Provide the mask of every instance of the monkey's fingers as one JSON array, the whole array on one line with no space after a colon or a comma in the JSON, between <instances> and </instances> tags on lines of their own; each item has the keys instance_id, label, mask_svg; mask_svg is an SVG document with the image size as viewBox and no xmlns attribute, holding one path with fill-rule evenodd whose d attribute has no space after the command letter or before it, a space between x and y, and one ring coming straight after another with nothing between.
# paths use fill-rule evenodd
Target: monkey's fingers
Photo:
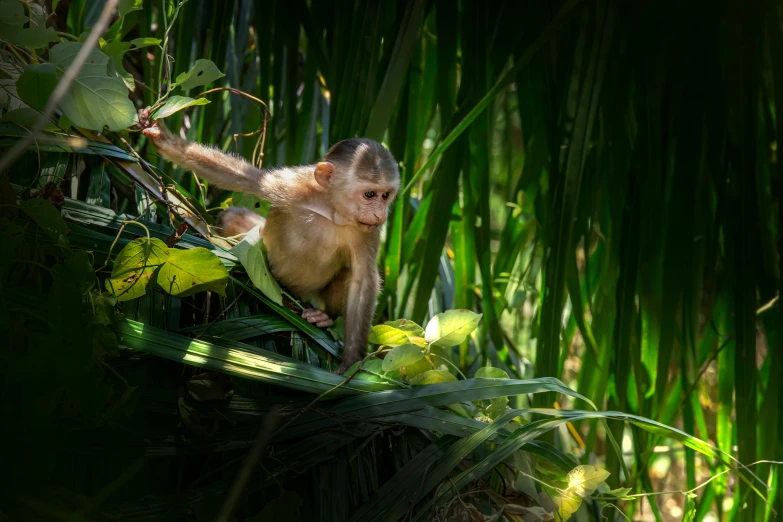
<instances>
[{"instance_id":1,"label":"monkey's fingers","mask_svg":"<svg viewBox=\"0 0 783 522\"><path fill-rule=\"evenodd\" d=\"M309 322L321 328L327 327L333 325L333 320L324 312L320 310L313 308L303 310L302 317Z\"/></svg>"}]
</instances>

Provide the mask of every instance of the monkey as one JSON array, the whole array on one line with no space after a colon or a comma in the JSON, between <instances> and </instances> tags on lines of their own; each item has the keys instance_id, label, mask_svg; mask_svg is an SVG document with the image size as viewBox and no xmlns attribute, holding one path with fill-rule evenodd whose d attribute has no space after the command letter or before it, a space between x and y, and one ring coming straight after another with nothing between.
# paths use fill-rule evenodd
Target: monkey
<instances>
[{"instance_id":1,"label":"monkey","mask_svg":"<svg viewBox=\"0 0 783 522\"><path fill-rule=\"evenodd\" d=\"M303 318L321 328L329 326L337 316L344 316L345 336L342 362L335 373L341 374L366 355L368 338L380 289L381 279L376 263L381 241L381 227L386 221L389 208L400 188L399 167L391 152L378 142L365 138L352 138L337 142L316 164L259 169L241 158L201 144L190 142L172 134L162 122L150 120L148 108L139 110L139 126L161 156L222 188L254 195L270 203L266 219L247 209L229 207L218 216L217 224L225 237L247 232L255 226L260 225L271 273L299 300L316 299L321 307L302 311Z\"/></svg>"}]
</instances>

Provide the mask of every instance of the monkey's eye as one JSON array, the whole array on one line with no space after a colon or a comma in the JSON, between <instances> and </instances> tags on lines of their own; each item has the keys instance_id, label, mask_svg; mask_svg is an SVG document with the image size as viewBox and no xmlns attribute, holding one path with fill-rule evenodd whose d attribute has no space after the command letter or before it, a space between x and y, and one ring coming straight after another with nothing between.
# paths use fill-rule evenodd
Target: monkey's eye
<instances>
[{"instance_id":1,"label":"monkey's eye","mask_svg":"<svg viewBox=\"0 0 783 522\"><path fill-rule=\"evenodd\" d=\"M384 199L388 199L389 195L389 194L390 193L386 192L382 194L382 198Z\"/></svg>"},{"instance_id":2,"label":"monkey's eye","mask_svg":"<svg viewBox=\"0 0 783 522\"><path fill-rule=\"evenodd\" d=\"M375 197L376 193L373 191L368 191L364 193L364 196L369 199L371 199Z\"/></svg>"}]
</instances>

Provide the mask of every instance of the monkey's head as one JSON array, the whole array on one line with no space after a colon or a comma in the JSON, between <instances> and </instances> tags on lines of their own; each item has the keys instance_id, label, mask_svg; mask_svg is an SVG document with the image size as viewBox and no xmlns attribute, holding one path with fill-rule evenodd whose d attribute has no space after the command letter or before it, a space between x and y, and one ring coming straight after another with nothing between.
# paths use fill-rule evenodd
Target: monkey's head
<instances>
[{"instance_id":1,"label":"monkey's head","mask_svg":"<svg viewBox=\"0 0 783 522\"><path fill-rule=\"evenodd\" d=\"M399 189L400 179L398 165L391 153L382 145L372 140L364 138L355 138L342 141L334 145L316 166L315 173L315 180L330 192L335 211L334 220L337 225L353 225L365 232L372 232L386 221L389 206Z\"/></svg>"}]
</instances>

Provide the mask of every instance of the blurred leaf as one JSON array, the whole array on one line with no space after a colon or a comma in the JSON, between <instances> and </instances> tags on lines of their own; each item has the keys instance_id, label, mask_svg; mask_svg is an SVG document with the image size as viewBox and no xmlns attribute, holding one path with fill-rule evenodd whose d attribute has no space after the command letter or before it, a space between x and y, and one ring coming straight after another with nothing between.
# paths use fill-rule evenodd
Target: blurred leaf
<instances>
[{"instance_id":1,"label":"blurred leaf","mask_svg":"<svg viewBox=\"0 0 783 522\"><path fill-rule=\"evenodd\" d=\"M398 346L386 354L382 365L383 371L391 371L414 363L425 357L420 347L410 344L406 344L401 346Z\"/></svg>"},{"instance_id":2,"label":"blurred leaf","mask_svg":"<svg viewBox=\"0 0 783 522\"><path fill-rule=\"evenodd\" d=\"M685 504L683 510L683 515L682 522L695 522L697 510L695 501L696 495L692 493L687 493Z\"/></svg>"},{"instance_id":3,"label":"blurred leaf","mask_svg":"<svg viewBox=\"0 0 783 522\"><path fill-rule=\"evenodd\" d=\"M118 9L120 17L124 17L130 12L139 10L143 9L143 0L119 0Z\"/></svg>"},{"instance_id":4,"label":"blurred leaf","mask_svg":"<svg viewBox=\"0 0 783 522\"><path fill-rule=\"evenodd\" d=\"M428 385L432 384L453 382L457 380L457 378L449 372L444 370L430 370L417 375L411 379L411 384L416 385Z\"/></svg>"},{"instance_id":5,"label":"blurred leaf","mask_svg":"<svg viewBox=\"0 0 783 522\"><path fill-rule=\"evenodd\" d=\"M176 79L177 85L184 91L197 87L203 86L213 82L225 76L211 60L203 59L198 59L189 72L180 74Z\"/></svg>"},{"instance_id":6,"label":"blurred leaf","mask_svg":"<svg viewBox=\"0 0 783 522\"><path fill-rule=\"evenodd\" d=\"M593 465L582 465L576 467L570 471L567 477L568 481L568 492L574 493L584 498L593 494L601 483L602 483L609 477L610 473L604 469L600 469Z\"/></svg>"},{"instance_id":7,"label":"blurred leaf","mask_svg":"<svg viewBox=\"0 0 783 522\"><path fill-rule=\"evenodd\" d=\"M399 319L394 321L388 321L384 322L384 325L390 326L406 333L409 338L414 337L424 338L424 329L419 325L413 321L405 319Z\"/></svg>"},{"instance_id":8,"label":"blurred leaf","mask_svg":"<svg viewBox=\"0 0 783 522\"><path fill-rule=\"evenodd\" d=\"M51 203L41 198L32 198L22 202L20 206L21 210L51 236L55 241L59 240L61 236L65 236L69 233L69 229L56 207Z\"/></svg>"},{"instance_id":9,"label":"blurred leaf","mask_svg":"<svg viewBox=\"0 0 783 522\"><path fill-rule=\"evenodd\" d=\"M263 243L260 230L260 225L257 225L246 234L243 240L231 249L231 253L235 255L239 260L253 283L257 288L278 305L282 305L282 291L278 283L274 278L268 268L265 255L262 249Z\"/></svg>"},{"instance_id":10,"label":"blurred leaf","mask_svg":"<svg viewBox=\"0 0 783 522\"><path fill-rule=\"evenodd\" d=\"M130 41L131 44L136 48L141 48L145 47L158 45L162 43L161 39L150 37L143 37L141 38L137 38Z\"/></svg>"},{"instance_id":11,"label":"blurred leaf","mask_svg":"<svg viewBox=\"0 0 783 522\"><path fill-rule=\"evenodd\" d=\"M171 96L164 105L157 109L151 116L154 119L163 119L181 110L190 106L208 105L209 101L205 98L201 98L195 99L182 96Z\"/></svg>"},{"instance_id":12,"label":"blurred leaf","mask_svg":"<svg viewBox=\"0 0 783 522\"><path fill-rule=\"evenodd\" d=\"M23 25L27 23L29 19L25 15L22 3L14 0L0 0L0 34L4 40L12 44L33 49L45 47L50 43L60 41L54 28L41 26L37 27L24 28Z\"/></svg>"},{"instance_id":13,"label":"blurred leaf","mask_svg":"<svg viewBox=\"0 0 783 522\"><path fill-rule=\"evenodd\" d=\"M508 374L501 369L493 367L483 367L478 369L474 375L474 378L495 378L508 379Z\"/></svg>"},{"instance_id":14,"label":"blurred leaf","mask_svg":"<svg viewBox=\"0 0 783 522\"><path fill-rule=\"evenodd\" d=\"M213 291L225 297L228 278L228 272L226 268L217 256L205 248L197 247L189 249L169 249L169 256L164 259L157 276L157 283L165 292L178 297L186 297L202 291Z\"/></svg>"},{"instance_id":15,"label":"blurred leaf","mask_svg":"<svg viewBox=\"0 0 783 522\"><path fill-rule=\"evenodd\" d=\"M456 346L464 341L468 335L476 329L483 314L478 314L466 309L460 309L458 310L450 310L434 316L427 324L425 336L427 342L437 346L446 347Z\"/></svg>"},{"instance_id":16,"label":"blurred leaf","mask_svg":"<svg viewBox=\"0 0 783 522\"><path fill-rule=\"evenodd\" d=\"M56 67L53 63L47 63L43 64L32 64L27 66L22 74L17 81L16 85L19 96L27 105L38 111L43 111L52 93L57 86Z\"/></svg>"},{"instance_id":17,"label":"blurred leaf","mask_svg":"<svg viewBox=\"0 0 783 522\"><path fill-rule=\"evenodd\" d=\"M25 129L31 129L37 122L41 115L39 111L26 107L23 107L6 112L0 119L0 122L17 124ZM44 130L52 131L57 130L57 127L50 121L44 126Z\"/></svg>"}]
</instances>

